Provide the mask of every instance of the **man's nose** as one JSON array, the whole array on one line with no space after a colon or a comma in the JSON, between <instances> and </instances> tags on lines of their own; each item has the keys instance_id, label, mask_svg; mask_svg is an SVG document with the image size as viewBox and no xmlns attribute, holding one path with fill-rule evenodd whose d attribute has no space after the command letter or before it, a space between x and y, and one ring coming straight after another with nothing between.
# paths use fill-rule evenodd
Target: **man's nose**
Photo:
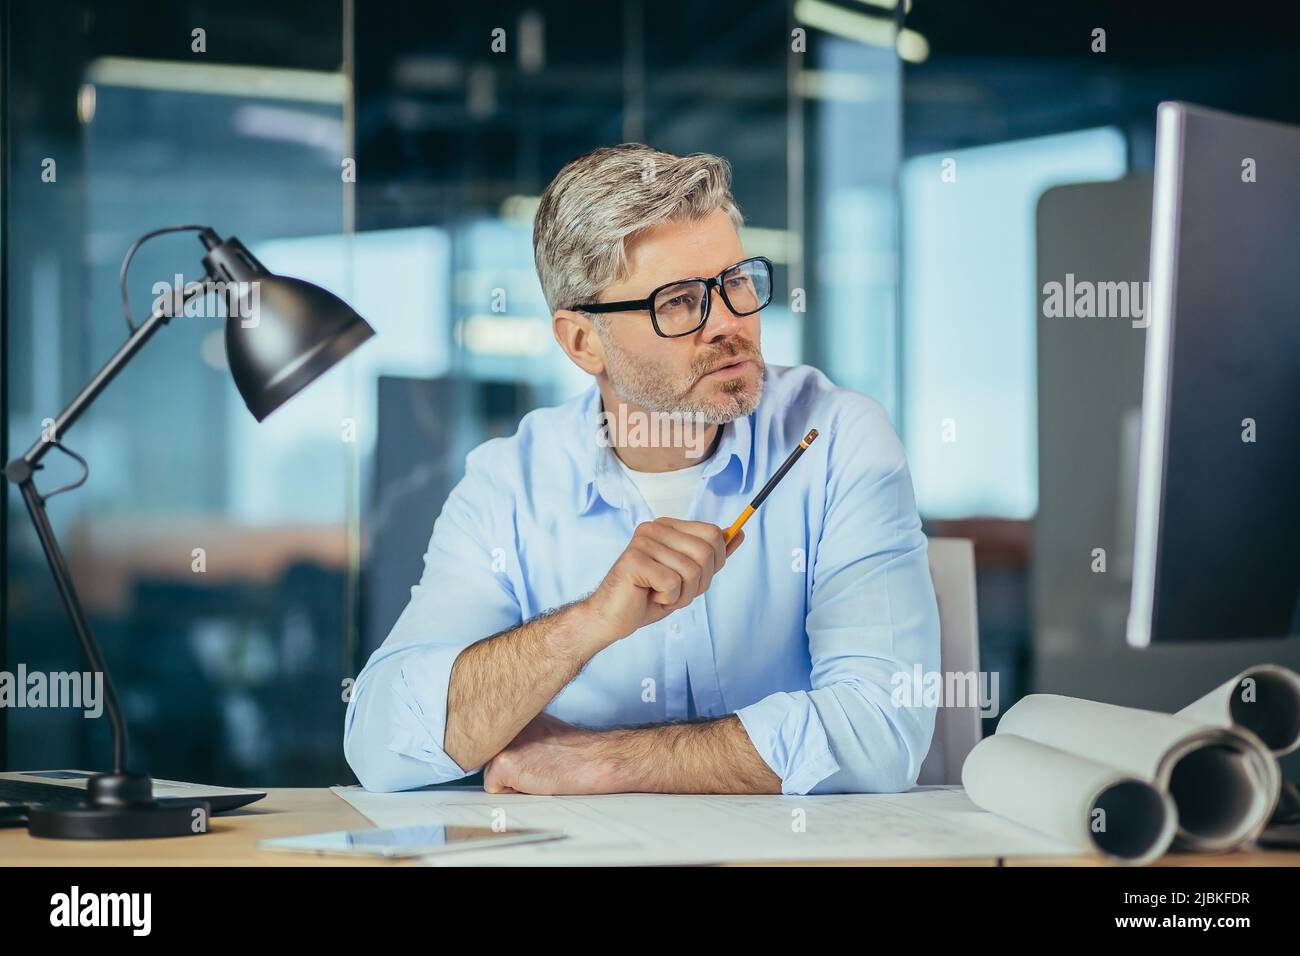
<instances>
[{"instance_id":1,"label":"man's nose","mask_svg":"<svg viewBox=\"0 0 1300 956\"><path fill-rule=\"evenodd\" d=\"M743 318L737 315L730 309L721 293L720 287L715 287L709 291L712 299L707 320L701 331L703 341L710 342L736 335L743 327Z\"/></svg>"}]
</instances>

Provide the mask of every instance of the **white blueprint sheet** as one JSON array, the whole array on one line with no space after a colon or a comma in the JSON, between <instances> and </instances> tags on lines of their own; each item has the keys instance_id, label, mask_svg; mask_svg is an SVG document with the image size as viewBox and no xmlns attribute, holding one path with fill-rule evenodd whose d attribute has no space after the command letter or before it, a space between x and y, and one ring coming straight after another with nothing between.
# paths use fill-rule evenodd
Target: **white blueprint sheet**
<instances>
[{"instance_id":1,"label":"white blueprint sheet","mask_svg":"<svg viewBox=\"0 0 1300 956\"><path fill-rule=\"evenodd\" d=\"M630 865L799 860L960 858L1017 855L1072 856L1080 851L977 808L960 787L925 787L902 794L771 796L628 794L547 797L517 794L489 794L476 787L430 789L395 793L371 793L357 787L334 787L334 792L380 828L432 823L487 826L503 819L506 827L562 830L568 838L544 843L469 850L426 858L429 865Z\"/></svg>"}]
</instances>

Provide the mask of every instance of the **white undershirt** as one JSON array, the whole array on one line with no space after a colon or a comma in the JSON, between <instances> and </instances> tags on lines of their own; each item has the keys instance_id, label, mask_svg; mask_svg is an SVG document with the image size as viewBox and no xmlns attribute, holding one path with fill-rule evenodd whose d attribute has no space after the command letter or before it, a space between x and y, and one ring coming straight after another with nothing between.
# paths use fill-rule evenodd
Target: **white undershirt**
<instances>
[{"instance_id":1,"label":"white undershirt","mask_svg":"<svg viewBox=\"0 0 1300 956\"><path fill-rule=\"evenodd\" d=\"M687 517L703 479L703 471L708 462L707 458L696 465L668 472L646 472L633 470L615 455L620 466L635 485L655 517L669 517L683 519Z\"/></svg>"},{"instance_id":2,"label":"white undershirt","mask_svg":"<svg viewBox=\"0 0 1300 956\"><path fill-rule=\"evenodd\" d=\"M699 464L682 469L666 472L645 472L633 470L615 455L617 461L624 472L636 486L655 518L668 517L686 519L703 479L703 471L708 462L707 458ZM686 685L687 719L694 719L698 716L688 670Z\"/></svg>"}]
</instances>

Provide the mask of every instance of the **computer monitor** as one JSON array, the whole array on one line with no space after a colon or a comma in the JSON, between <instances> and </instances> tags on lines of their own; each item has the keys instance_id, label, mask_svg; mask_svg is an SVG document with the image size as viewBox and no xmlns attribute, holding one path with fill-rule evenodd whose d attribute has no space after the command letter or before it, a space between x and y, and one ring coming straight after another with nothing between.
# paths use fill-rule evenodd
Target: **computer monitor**
<instances>
[{"instance_id":1,"label":"computer monitor","mask_svg":"<svg viewBox=\"0 0 1300 956\"><path fill-rule=\"evenodd\" d=\"M1164 103L1158 108L1150 269L1132 595L1126 638L1134 647L1173 641L1224 641L1300 634L1300 128L1235 116L1178 103Z\"/></svg>"}]
</instances>

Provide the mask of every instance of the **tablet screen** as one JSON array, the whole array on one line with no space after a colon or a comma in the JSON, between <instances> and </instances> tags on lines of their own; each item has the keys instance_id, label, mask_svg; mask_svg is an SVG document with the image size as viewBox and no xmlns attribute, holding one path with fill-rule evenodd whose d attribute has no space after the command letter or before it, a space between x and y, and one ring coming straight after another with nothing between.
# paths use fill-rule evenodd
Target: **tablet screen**
<instances>
[{"instance_id":1,"label":"tablet screen","mask_svg":"<svg viewBox=\"0 0 1300 956\"><path fill-rule=\"evenodd\" d=\"M329 832L295 837L279 838L260 841L262 848L305 852L400 857L424 855L474 847L496 846L561 838L565 835L558 831L521 829L497 830L487 827L434 824L427 824L395 828Z\"/></svg>"}]
</instances>

